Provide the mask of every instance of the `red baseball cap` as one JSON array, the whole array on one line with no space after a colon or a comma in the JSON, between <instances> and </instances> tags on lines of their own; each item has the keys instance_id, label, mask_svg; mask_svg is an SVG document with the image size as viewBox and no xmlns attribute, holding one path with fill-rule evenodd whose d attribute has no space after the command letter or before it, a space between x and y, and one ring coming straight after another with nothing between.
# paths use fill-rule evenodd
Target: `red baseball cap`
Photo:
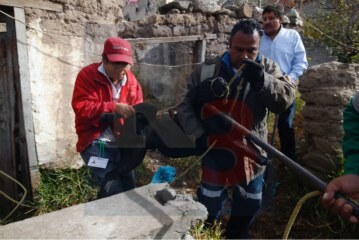
<instances>
[{"instance_id":1,"label":"red baseball cap","mask_svg":"<svg viewBox=\"0 0 359 240\"><path fill-rule=\"evenodd\" d=\"M103 54L105 54L107 58L110 62L125 62L129 64L133 65L132 53L132 49L130 43L126 40L119 37L111 37L105 40Z\"/></svg>"}]
</instances>

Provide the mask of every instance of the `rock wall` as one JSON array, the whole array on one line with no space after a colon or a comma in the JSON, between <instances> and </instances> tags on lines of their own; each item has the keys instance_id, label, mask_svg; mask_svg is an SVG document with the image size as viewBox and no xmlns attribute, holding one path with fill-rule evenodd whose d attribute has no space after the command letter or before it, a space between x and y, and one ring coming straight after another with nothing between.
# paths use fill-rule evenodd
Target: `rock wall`
<instances>
[{"instance_id":1,"label":"rock wall","mask_svg":"<svg viewBox=\"0 0 359 240\"><path fill-rule=\"evenodd\" d=\"M166 43L157 44L139 43L134 43L134 53L136 57L136 63L133 69L142 85L146 90L146 100L155 99L161 106L166 107L172 106L175 102L175 98L178 89L178 85L188 76L195 66L201 62L198 44L197 40L188 42ZM147 18L136 22L130 22L121 24L120 36L130 39L141 38L172 37L172 38L197 35L204 36L207 34L216 34L217 39L206 41L206 55L216 55L221 54L227 49L228 43L228 35L232 27L238 20L227 15L208 16L200 13L193 13L191 14L178 14L156 15Z\"/></svg>"},{"instance_id":2,"label":"rock wall","mask_svg":"<svg viewBox=\"0 0 359 240\"><path fill-rule=\"evenodd\" d=\"M313 39L307 38L303 38L303 40L306 50L308 63L309 67L316 65L330 62L334 61L338 61L338 57L333 55L333 53L332 49L324 45L323 43L314 41Z\"/></svg>"},{"instance_id":3,"label":"rock wall","mask_svg":"<svg viewBox=\"0 0 359 240\"><path fill-rule=\"evenodd\" d=\"M198 12L194 13L178 13L162 15L152 15L144 19L132 22L125 21L122 10L128 1L122 0L53 0L53 2L61 3L63 7L62 13L36 9L26 8L27 38L30 66L30 75L36 148L39 164L48 166L61 167L77 167L83 164L82 159L75 149L77 138L74 127L74 115L71 105L72 92L76 76L82 67L94 62L100 62L104 39L110 36L120 36L128 39L166 37L174 38L184 36L215 34L217 39L207 41L206 50L206 55L216 55L221 54L228 48L228 38L232 27L238 20L238 14L231 10L218 12L211 14ZM196 41L182 41L177 42L149 44L145 42L135 43L133 49L136 62L133 69L144 89L146 99L154 100L162 107L167 107L173 104L177 87L179 81L183 80L200 61L198 54L200 47Z\"/></svg>"},{"instance_id":4,"label":"rock wall","mask_svg":"<svg viewBox=\"0 0 359 240\"><path fill-rule=\"evenodd\" d=\"M191 14L157 15L132 23L124 21L121 10L124 5L124 1L103 1L81 0L76 1L63 0L55 1L64 4L62 13L26 8L25 10L28 27L27 37L30 67L30 75L36 147L39 165L50 167L76 167L82 165L82 161L75 149L77 138L74 127L74 116L71 106L72 91L76 76L82 67L93 62L100 62L104 39L110 36L120 36L124 38L180 36L208 33L218 33L218 40L208 43L210 53L216 54L225 51L227 44L227 34L237 19L233 19L227 16L207 16L199 13ZM185 68L176 69L179 74L167 71L167 80L190 72L194 65L190 54L185 54L175 45L161 46L147 46L139 44L133 48L137 59L134 69L139 68L139 64L144 58L149 65L143 65L144 70L138 80L144 83L158 79L165 71L157 66L160 65L170 66L164 70L174 70L173 65L185 64ZM169 101L165 96L171 96L170 102L174 100L173 93L175 86L170 80L164 84L155 84L148 95L153 96L163 102ZM171 55L165 57L157 56L162 62L157 61L150 57L156 47L164 54L174 50L180 53L175 61ZM188 52L194 52L194 42L192 47L185 43L182 48L188 48ZM141 76L151 76L149 79ZM167 62L162 60L167 58Z\"/></svg>"},{"instance_id":5,"label":"rock wall","mask_svg":"<svg viewBox=\"0 0 359 240\"><path fill-rule=\"evenodd\" d=\"M308 147L302 163L320 177L326 179L341 167L342 154L341 147L343 135L343 130L342 126L343 120L342 113L349 100L359 88L359 64L348 64L336 62L331 62L310 67L306 73L301 78L299 85L299 90L301 94L301 98L305 101L305 105L302 114L304 118L304 129L306 134Z\"/></svg>"}]
</instances>

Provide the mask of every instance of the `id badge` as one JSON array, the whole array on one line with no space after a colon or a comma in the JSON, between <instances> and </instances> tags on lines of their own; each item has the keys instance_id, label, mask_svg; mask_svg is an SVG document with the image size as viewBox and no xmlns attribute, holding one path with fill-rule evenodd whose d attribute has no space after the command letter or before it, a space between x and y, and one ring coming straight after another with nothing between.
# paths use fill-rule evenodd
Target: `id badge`
<instances>
[{"instance_id":1,"label":"id badge","mask_svg":"<svg viewBox=\"0 0 359 240\"><path fill-rule=\"evenodd\" d=\"M109 160L108 158L104 158L93 156L91 156L89 161L87 165L91 167L94 167L101 168L105 169Z\"/></svg>"}]
</instances>

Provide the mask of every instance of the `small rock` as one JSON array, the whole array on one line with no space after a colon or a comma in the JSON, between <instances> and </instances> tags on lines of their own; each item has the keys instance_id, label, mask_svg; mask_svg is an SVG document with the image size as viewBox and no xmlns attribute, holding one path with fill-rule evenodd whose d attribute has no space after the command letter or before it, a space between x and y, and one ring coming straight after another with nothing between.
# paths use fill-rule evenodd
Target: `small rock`
<instances>
[{"instance_id":1,"label":"small rock","mask_svg":"<svg viewBox=\"0 0 359 240\"><path fill-rule=\"evenodd\" d=\"M176 193L174 189L170 188L165 188L156 192L155 197L162 205L166 204L167 202L175 199L176 197Z\"/></svg>"},{"instance_id":2,"label":"small rock","mask_svg":"<svg viewBox=\"0 0 359 240\"><path fill-rule=\"evenodd\" d=\"M182 12L178 9L174 9L176 8L170 10L166 13L169 14L179 14Z\"/></svg>"}]
</instances>

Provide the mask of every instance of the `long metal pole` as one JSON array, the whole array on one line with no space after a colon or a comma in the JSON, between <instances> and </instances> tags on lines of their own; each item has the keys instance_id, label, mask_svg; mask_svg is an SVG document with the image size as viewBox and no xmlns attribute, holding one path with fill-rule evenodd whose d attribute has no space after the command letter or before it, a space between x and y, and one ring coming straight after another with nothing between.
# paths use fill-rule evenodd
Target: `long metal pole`
<instances>
[{"instance_id":1,"label":"long metal pole","mask_svg":"<svg viewBox=\"0 0 359 240\"><path fill-rule=\"evenodd\" d=\"M231 123L234 127L236 131L245 136L263 149L286 165L293 171L301 177L306 178L312 186L321 191L324 192L326 187L326 183L320 179L303 167L273 147L251 132L246 128L242 125L237 122L227 115L220 111L212 105L206 103L205 107L209 109L213 113L221 115L225 119ZM343 198L352 206L353 210L353 215L359 218L359 206L349 199L342 194L338 193L334 195L337 198Z\"/></svg>"}]
</instances>

